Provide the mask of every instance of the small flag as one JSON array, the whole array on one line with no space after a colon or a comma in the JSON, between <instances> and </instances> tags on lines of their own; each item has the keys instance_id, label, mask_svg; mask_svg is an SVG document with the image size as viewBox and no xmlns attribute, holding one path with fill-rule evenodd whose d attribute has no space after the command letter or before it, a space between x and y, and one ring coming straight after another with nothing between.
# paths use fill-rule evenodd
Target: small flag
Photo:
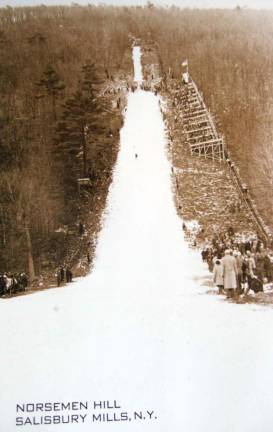
<instances>
[{"instance_id":1,"label":"small flag","mask_svg":"<svg viewBox=\"0 0 273 432\"><path fill-rule=\"evenodd\" d=\"M188 66L188 60L187 59L182 62L182 66L184 67Z\"/></svg>"}]
</instances>

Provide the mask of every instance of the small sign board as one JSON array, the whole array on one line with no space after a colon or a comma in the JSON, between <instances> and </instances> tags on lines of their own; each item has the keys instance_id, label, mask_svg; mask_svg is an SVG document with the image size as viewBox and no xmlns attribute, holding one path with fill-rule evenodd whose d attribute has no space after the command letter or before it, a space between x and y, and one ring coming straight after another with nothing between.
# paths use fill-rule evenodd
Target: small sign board
<instances>
[{"instance_id":1,"label":"small sign board","mask_svg":"<svg viewBox=\"0 0 273 432\"><path fill-rule=\"evenodd\" d=\"M78 178L78 180L77 180L79 188L83 186L90 186L91 184L90 178L86 177L87 178Z\"/></svg>"}]
</instances>

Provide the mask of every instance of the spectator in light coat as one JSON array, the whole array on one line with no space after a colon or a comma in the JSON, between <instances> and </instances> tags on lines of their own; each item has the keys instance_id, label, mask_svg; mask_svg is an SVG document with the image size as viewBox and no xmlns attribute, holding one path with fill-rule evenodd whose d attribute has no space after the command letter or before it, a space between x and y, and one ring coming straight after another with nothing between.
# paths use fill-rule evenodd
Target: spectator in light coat
<instances>
[{"instance_id":1,"label":"spectator in light coat","mask_svg":"<svg viewBox=\"0 0 273 432\"><path fill-rule=\"evenodd\" d=\"M213 270L213 280L214 284L218 287L219 291L219 294L223 294L224 282L223 271L223 267L222 262L218 259L216 259Z\"/></svg>"},{"instance_id":2,"label":"spectator in light coat","mask_svg":"<svg viewBox=\"0 0 273 432\"><path fill-rule=\"evenodd\" d=\"M227 297L229 298L234 296L235 291L237 287L237 268L235 259L232 255L231 257L231 251L226 249L225 254L225 255L222 259L223 270L224 282L224 289L227 290Z\"/></svg>"},{"instance_id":3,"label":"spectator in light coat","mask_svg":"<svg viewBox=\"0 0 273 432\"><path fill-rule=\"evenodd\" d=\"M13 281L12 277L9 276L11 275L6 275L5 279L6 283L6 291L10 293L11 295L11 290Z\"/></svg>"}]
</instances>

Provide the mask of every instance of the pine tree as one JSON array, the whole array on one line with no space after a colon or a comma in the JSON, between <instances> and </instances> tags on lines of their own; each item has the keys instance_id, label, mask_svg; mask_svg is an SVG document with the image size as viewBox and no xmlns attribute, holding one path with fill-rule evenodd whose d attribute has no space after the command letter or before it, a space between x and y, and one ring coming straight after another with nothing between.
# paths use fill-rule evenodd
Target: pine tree
<instances>
[{"instance_id":1,"label":"pine tree","mask_svg":"<svg viewBox=\"0 0 273 432\"><path fill-rule=\"evenodd\" d=\"M103 113L103 102L99 95L99 89L100 81L96 73L95 66L89 63L82 67L82 78L78 84L78 89L70 99L66 101L61 121L58 122L57 128L56 151L57 157L63 161L65 166L69 169L70 175L72 171L75 176L82 175L86 177L88 169L88 151L92 144L92 136L99 134L102 130L100 115Z\"/></svg>"},{"instance_id":2,"label":"pine tree","mask_svg":"<svg viewBox=\"0 0 273 432\"><path fill-rule=\"evenodd\" d=\"M50 65L48 65L45 70L41 79L36 85L43 88L45 91L47 96L49 96L51 100L52 106L52 111L54 120L56 120L57 116L56 111L56 106L57 100L63 93L64 88L65 90L65 86L60 77L53 67ZM39 98L44 97L44 94L36 96Z\"/></svg>"}]
</instances>

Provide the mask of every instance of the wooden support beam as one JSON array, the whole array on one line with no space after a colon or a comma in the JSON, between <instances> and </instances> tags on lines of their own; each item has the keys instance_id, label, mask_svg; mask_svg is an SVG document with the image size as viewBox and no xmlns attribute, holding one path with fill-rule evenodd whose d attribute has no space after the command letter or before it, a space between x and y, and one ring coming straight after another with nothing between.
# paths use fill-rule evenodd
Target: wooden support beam
<instances>
[{"instance_id":1,"label":"wooden support beam","mask_svg":"<svg viewBox=\"0 0 273 432\"><path fill-rule=\"evenodd\" d=\"M188 95L187 94L186 100L187 98L188 102L193 102L191 101L199 100L197 93L192 93Z\"/></svg>"},{"instance_id":2,"label":"wooden support beam","mask_svg":"<svg viewBox=\"0 0 273 432\"><path fill-rule=\"evenodd\" d=\"M192 137L188 137L187 140L189 141L193 140L197 140L201 138L204 138L212 136L213 138L213 131L211 131L211 132L204 135L200 135ZM202 143L202 141L199 142Z\"/></svg>"},{"instance_id":3,"label":"wooden support beam","mask_svg":"<svg viewBox=\"0 0 273 432\"><path fill-rule=\"evenodd\" d=\"M222 144L223 141L222 138L217 138L219 139L215 139L211 140L198 143L190 144L191 147L197 146L196 147L200 146L204 147L211 146L217 144L217 145Z\"/></svg>"},{"instance_id":4,"label":"wooden support beam","mask_svg":"<svg viewBox=\"0 0 273 432\"><path fill-rule=\"evenodd\" d=\"M206 127L207 125L208 127L209 123L208 119L203 119L205 120L201 120L194 122L190 122L192 123L187 124L187 126L191 126L196 127L196 126L200 127L203 123ZM190 131L190 129L187 129L187 131Z\"/></svg>"},{"instance_id":5,"label":"wooden support beam","mask_svg":"<svg viewBox=\"0 0 273 432\"><path fill-rule=\"evenodd\" d=\"M206 126L208 127L199 128L191 130L186 130L186 133L193 133L206 130L211 129L212 129L211 126Z\"/></svg>"},{"instance_id":6,"label":"wooden support beam","mask_svg":"<svg viewBox=\"0 0 273 432\"><path fill-rule=\"evenodd\" d=\"M186 87L188 88L184 88L181 90L185 93L189 93L194 91L195 92L197 91L192 87Z\"/></svg>"},{"instance_id":7,"label":"wooden support beam","mask_svg":"<svg viewBox=\"0 0 273 432\"><path fill-rule=\"evenodd\" d=\"M199 101L199 98L195 95L191 95L187 96L183 96L181 99L182 101L190 103Z\"/></svg>"},{"instance_id":8,"label":"wooden support beam","mask_svg":"<svg viewBox=\"0 0 273 432\"><path fill-rule=\"evenodd\" d=\"M185 120L189 120L193 119L196 120L198 118L205 117L203 116L207 117L207 111L205 110L200 110L196 111L196 113L198 115L183 116L184 121ZM204 114L201 114L202 113Z\"/></svg>"},{"instance_id":9,"label":"wooden support beam","mask_svg":"<svg viewBox=\"0 0 273 432\"><path fill-rule=\"evenodd\" d=\"M205 113L201 107L193 107L195 108L182 110L182 117L185 119L192 117L196 117L194 116L201 114L205 114Z\"/></svg>"},{"instance_id":10,"label":"wooden support beam","mask_svg":"<svg viewBox=\"0 0 273 432\"><path fill-rule=\"evenodd\" d=\"M185 88L187 89L182 89L182 90L181 94L185 95L192 94L196 94L196 92L194 88Z\"/></svg>"},{"instance_id":11,"label":"wooden support beam","mask_svg":"<svg viewBox=\"0 0 273 432\"><path fill-rule=\"evenodd\" d=\"M212 145L210 146L201 146L191 147L191 154L198 154L199 156L203 156L206 158L210 158L214 160L217 160L222 161L221 145Z\"/></svg>"},{"instance_id":12,"label":"wooden support beam","mask_svg":"<svg viewBox=\"0 0 273 432\"><path fill-rule=\"evenodd\" d=\"M188 104L184 105L181 107L183 111L190 110L205 109L203 105L197 102L193 104Z\"/></svg>"},{"instance_id":13,"label":"wooden support beam","mask_svg":"<svg viewBox=\"0 0 273 432\"><path fill-rule=\"evenodd\" d=\"M207 110L203 108L200 107L200 108L191 109L188 115L186 112L183 116L186 118L195 117L197 115L203 114L207 115Z\"/></svg>"},{"instance_id":14,"label":"wooden support beam","mask_svg":"<svg viewBox=\"0 0 273 432\"><path fill-rule=\"evenodd\" d=\"M201 110L205 108L199 103L194 103L196 104L191 104L188 106L190 110Z\"/></svg>"}]
</instances>

